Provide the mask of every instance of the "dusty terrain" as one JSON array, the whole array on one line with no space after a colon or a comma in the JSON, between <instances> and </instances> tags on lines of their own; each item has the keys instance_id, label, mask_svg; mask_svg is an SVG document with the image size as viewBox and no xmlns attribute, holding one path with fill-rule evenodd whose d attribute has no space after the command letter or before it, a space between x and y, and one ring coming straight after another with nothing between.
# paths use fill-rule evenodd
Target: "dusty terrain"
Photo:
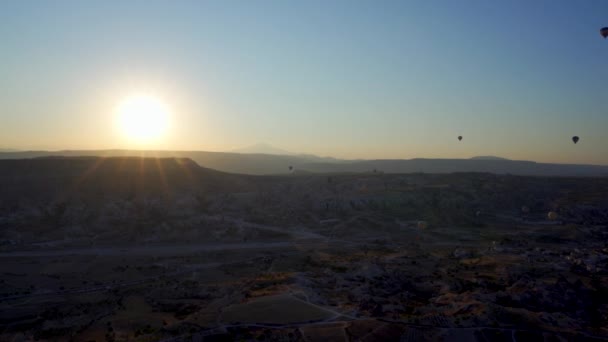
<instances>
[{"instance_id":1,"label":"dusty terrain","mask_svg":"<svg viewBox=\"0 0 608 342\"><path fill-rule=\"evenodd\" d=\"M0 162L0 340L147 341L255 340L284 341L384 341L451 340L455 341L608 340L608 178L541 178L477 173L431 174L383 174L379 172L344 174L292 174L281 176L250 176L227 174L203 168L186 159L90 158L51 158ZM546 218L549 211L556 213L555 220Z\"/></svg>"}]
</instances>

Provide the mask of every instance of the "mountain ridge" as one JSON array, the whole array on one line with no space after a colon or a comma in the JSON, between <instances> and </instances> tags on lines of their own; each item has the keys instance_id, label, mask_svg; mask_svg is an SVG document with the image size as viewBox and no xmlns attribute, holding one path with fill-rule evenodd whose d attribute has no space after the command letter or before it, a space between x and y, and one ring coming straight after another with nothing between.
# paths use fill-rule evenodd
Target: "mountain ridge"
<instances>
[{"instance_id":1,"label":"mountain ridge","mask_svg":"<svg viewBox=\"0 0 608 342\"><path fill-rule=\"evenodd\" d=\"M297 170L318 173L353 172L371 172L375 170L387 173L439 173L462 172L487 172L497 174L530 175L537 176L582 176L603 177L608 176L608 165L541 163L530 161L523 161L503 159L440 159L434 158L357 160L338 159L311 155L287 155L253 154L230 152L187 151L147 151L125 150L66 150L64 151L44 151L0 152L0 159L24 159L49 156L67 156L124 157L128 156L165 158L169 157L180 158L190 158L200 166L224 172L257 175L288 174L290 165Z\"/></svg>"},{"instance_id":2,"label":"mountain ridge","mask_svg":"<svg viewBox=\"0 0 608 342\"><path fill-rule=\"evenodd\" d=\"M511 159L495 156L474 156L476 157L472 157L469 159L476 160L511 160Z\"/></svg>"},{"instance_id":3,"label":"mountain ridge","mask_svg":"<svg viewBox=\"0 0 608 342\"><path fill-rule=\"evenodd\" d=\"M278 148L266 143L257 143L252 145L241 148L234 149L226 152L249 154L260 154L281 155L294 155L294 153Z\"/></svg>"}]
</instances>

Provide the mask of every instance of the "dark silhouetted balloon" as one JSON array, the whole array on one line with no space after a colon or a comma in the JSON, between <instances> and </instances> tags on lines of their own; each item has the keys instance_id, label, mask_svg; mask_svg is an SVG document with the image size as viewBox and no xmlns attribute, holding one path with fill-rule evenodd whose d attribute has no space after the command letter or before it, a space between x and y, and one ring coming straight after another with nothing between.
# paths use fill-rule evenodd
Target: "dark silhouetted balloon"
<instances>
[{"instance_id":1,"label":"dark silhouetted balloon","mask_svg":"<svg viewBox=\"0 0 608 342\"><path fill-rule=\"evenodd\" d=\"M462 136L458 136L458 140L461 141L463 137Z\"/></svg>"},{"instance_id":2,"label":"dark silhouetted balloon","mask_svg":"<svg viewBox=\"0 0 608 342\"><path fill-rule=\"evenodd\" d=\"M289 170L292 171L293 170L293 166L289 166Z\"/></svg>"},{"instance_id":3,"label":"dark silhouetted balloon","mask_svg":"<svg viewBox=\"0 0 608 342\"><path fill-rule=\"evenodd\" d=\"M549 220L556 220L558 216L558 214L556 212L552 211L550 211L547 216Z\"/></svg>"},{"instance_id":4,"label":"dark silhouetted balloon","mask_svg":"<svg viewBox=\"0 0 608 342\"><path fill-rule=\"evenodd\" d=\"M600 34L601 34L603 38L607 38L608 36L608 27L602 27L604 28L600 29Z\"/></svg>"},{"instance_id":5,"label":"dark silhouetted balloon","mask_svg":"<svg viewBox=\"0 0 608 342\"><path fill-rule=\"evenodd\" d=\"M575 144L579 141L579 137L578 136L574 136L573 135L572 140Z\"/></svg>"}]
</instances>

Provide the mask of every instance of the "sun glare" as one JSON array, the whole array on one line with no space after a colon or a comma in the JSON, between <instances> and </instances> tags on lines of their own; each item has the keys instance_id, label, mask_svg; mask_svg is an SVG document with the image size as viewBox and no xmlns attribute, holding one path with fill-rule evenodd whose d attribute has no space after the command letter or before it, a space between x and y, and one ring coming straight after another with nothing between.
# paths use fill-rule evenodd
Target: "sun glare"
<instances>
[{"instance_id":1,"label":"sun glare","mask_svg":"<svg viewBox=\"0 0 608 342\"><path fill-rule=\"evenodd\" d=\"M128 98L118 106L118 115L120 127L127 138L138 143L149 143L154 142L161 138L167 128L169 117L169 111L166 105L162 101L155 97L147 95L136 95Z\"/></svg>"}]
</instances>

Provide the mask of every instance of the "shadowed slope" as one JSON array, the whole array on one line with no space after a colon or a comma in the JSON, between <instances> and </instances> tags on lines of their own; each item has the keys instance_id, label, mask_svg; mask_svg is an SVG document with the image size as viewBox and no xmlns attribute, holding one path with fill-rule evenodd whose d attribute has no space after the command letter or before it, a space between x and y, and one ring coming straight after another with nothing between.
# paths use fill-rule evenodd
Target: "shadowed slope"
<instances>
[{"instance_id":1,"label":"shadowed slope","mask_svg":"<svg viewBox=\"0 0 608 342\"><path fill-rule=\"evenodd\" d=\"M200 167L190 159L182 158L96 157L50 157L18 160L0 160L0 185L3 199L47 199L66 197L80 197L93 198L114 197L171 196L177 193L188 193L233 191L247 183L242 177Z\"/></svg>"}]
</instances>

